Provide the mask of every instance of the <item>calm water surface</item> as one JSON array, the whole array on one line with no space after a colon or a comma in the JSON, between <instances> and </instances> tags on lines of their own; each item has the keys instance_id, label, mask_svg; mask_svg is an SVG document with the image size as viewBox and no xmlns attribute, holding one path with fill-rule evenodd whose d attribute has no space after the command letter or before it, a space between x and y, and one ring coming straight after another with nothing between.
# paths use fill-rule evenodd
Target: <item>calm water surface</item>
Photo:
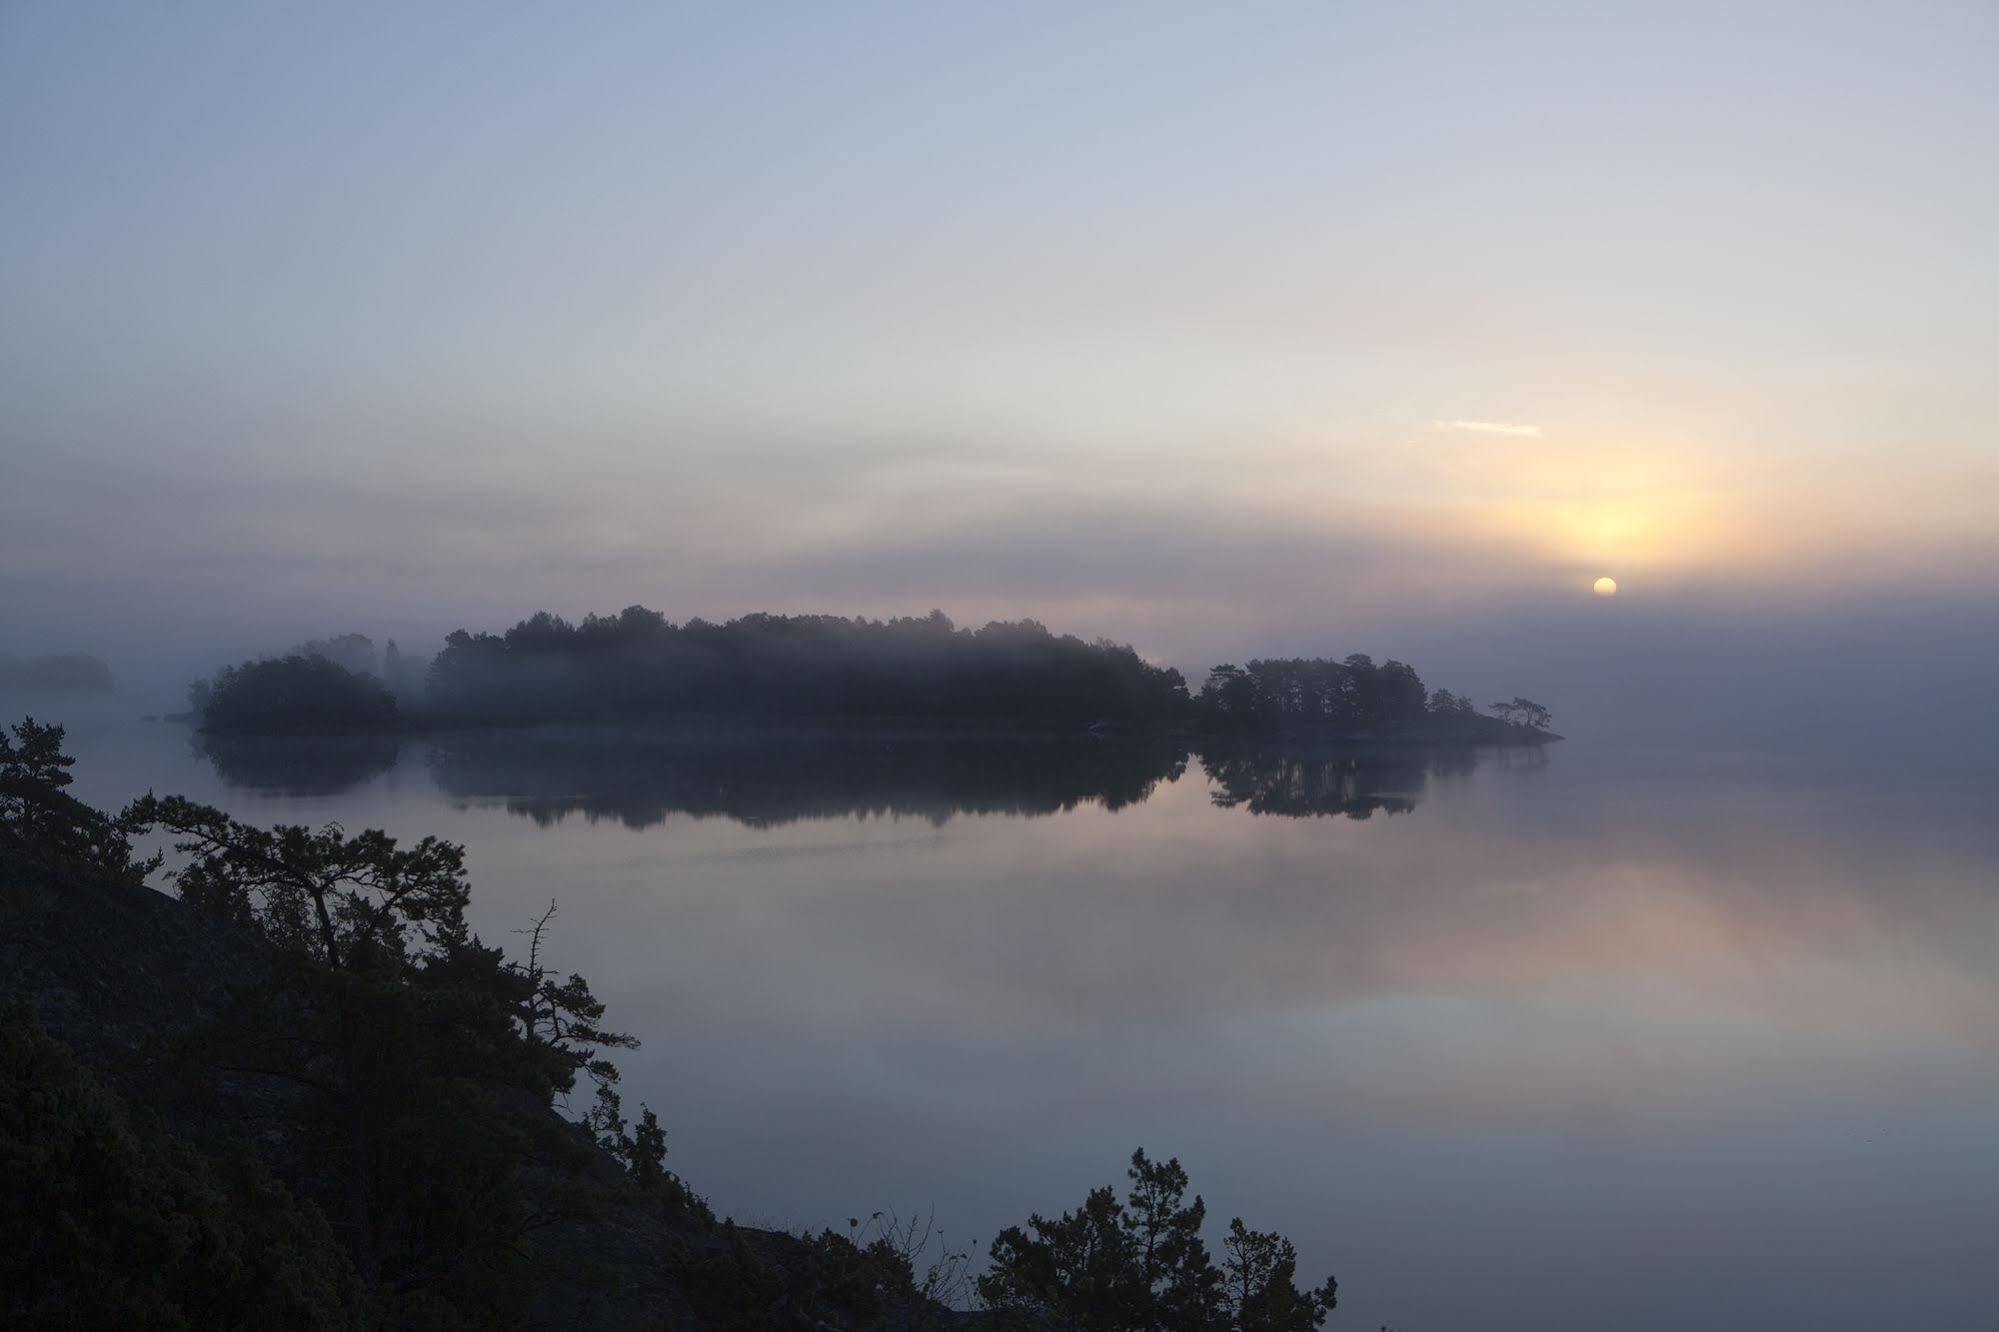
<instances>
[{"instance_id":1,"label":"calm water surface","mask_svg":"<svg viewBox=\"0 0 1999 1332\"><path fill-rule=\"evenodd\" d=\"M1366 1330L1999 1328L1999 837L1992 781L1852 761L1834 778L1731 755L1621 752L1574 739L1543 752L1460 757L1184 753L1122 742L951 745L898 736L734 745L720 740L494 735L314 751L196 753L178 726L103 722L73 727L81 796L114 804L150 786L212 800L242 817L437 833L468 845L479 930L497 940L557 900L556 964L582 972L645 1048L623 1057L627 1106L650 1102L670 1128L671 1165L738 1219L816 1227L882 1207L931 1208L954 1239L973 1241L1116 1180L1133 1146L1181 1157L1214 1216L1282 1230L1297 1240L1304 1277L1340 1276L1338 1327Z\"/></svg>"}]
</instances>

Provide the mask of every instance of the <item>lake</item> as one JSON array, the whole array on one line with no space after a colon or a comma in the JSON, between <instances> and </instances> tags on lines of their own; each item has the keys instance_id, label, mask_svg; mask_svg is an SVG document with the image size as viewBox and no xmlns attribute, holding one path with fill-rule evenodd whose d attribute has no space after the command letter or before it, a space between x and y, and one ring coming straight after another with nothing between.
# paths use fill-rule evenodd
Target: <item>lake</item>
<instances>
[{"instance_id":1,"label":"lake","mask_svg":"<svg viewBox=\"0 0 1999 1332\"><path fill-rule=\"evenodd\" d=\"M1337 1273L1342 1303L1328 1326L1353 1329L1865 1329L1999 1326L1999 822L1990 778L1905 764L1790 765L1773 756L1567 743L1479 754L1239 748L1209 755L1132 739L942 740L915 734L494 733L341 745L196 747L184 727L101 718L72 726L80 797L113 806L150 787L214 802L240 817L436 833L468 846L476 927L509 945L554 898L553 963L586 974L616 1024L646 1042L620 1059L627 1110L650 1102L669 1129L669 1165L738 1221L817 1228L883 1208L932 1210L952 1242L984 1245L999 1227L1076 1205L1091 1185L1118 1182L1133 1147L1181 1158L1220 1229L1232 1214L1296 1240L1306 1282Z\"/></svg>"}]
</instances>

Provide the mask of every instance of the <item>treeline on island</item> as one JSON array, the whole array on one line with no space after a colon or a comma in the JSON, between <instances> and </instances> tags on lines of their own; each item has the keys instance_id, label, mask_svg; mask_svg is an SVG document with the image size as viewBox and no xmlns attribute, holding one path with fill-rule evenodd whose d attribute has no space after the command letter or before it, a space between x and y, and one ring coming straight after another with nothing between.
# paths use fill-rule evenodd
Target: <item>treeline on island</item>
<instances>
[{"instance_id":1,"label":"treeline on island","mask_svg":"<svg viewBox=\"0 0 1999 1332\"><path fill-rule=\"evenodd\" d=\"M696 619L677 627L655 611L633 606L613 617L588 616L577 625L542 611L500 635L453 632L428 671L426 701L433 714L451 721L512 722L703 714L835 718L977 719L1030 717L1069 722L1134 721L1170 716L1186 702L1186 685L1179 672L1146 664L1131 647L1052 633L1032 620L959 630L943 613L881 621L831 616L748 615L719 625Z\"/></svg>"},{"instance_id":2,"label":"treeline on island","mask_svg":"<svg viewBox=\"0 0 1999 1332\"><path fill-rule=\"evenodd\" d=\"M227 668L190 688L191 713L204 729L220 733L369 733L418 726L480 726L694 717L763 720L998 722L1083 727L1185 726L1230 731L1320 729L1362 736L1505 743L1552 738L1548 710L1523 698L1491 705L1487 717L1466 697L1428 688L1412 666L1358 654L1339 659L1258 659L1215 666L1195 693L1178 670L1146 662L1131 646L1053 633L1033 619L960 629L943 613L883 620L817 615L749 615L719 624L697 619L676 625L657 612L635 606L611 616L588 615L578 624L541 611L500 634L455 631L423 670L410 666L392 640L378 658L371 640L357 633L304 645L285 655Z\"/></svg>"},{"instance_id":3,"label":"treeline on island","mask_svg":"<svg viewBox=\"0 0 1999 1332\"><path fill-rule=\"evenodd\" d=\"M0 1170L11 1204L0 1212L0 1324L10 1327L289 1328L1088 1329L1092 1332L1300 1332L1321 1326L1335 1300L1334 1282L1301 1289L1291 1242L1233 1219L1211 1251L1206 1208L1178 1161L1132 1155L1126 1191L1095 1189L1076 1210L1003 1230L979 1267L924 1223L878 1212L839 1231L788 1233L734 1225L666 1167L667 1132L649 1108L627 1119L610 1053L638 1042L610 1028L586 980L552 967L554 907L527 928L524 955L509 956L470 931L463 847L428 836L408 846L376 830L251 825L183 797L148 795L113 815L74 799L62 728L24 720L0 740ZM557 1113L581 1089L595 1090L586 1113Z\"/></svg>"}]
</instances>

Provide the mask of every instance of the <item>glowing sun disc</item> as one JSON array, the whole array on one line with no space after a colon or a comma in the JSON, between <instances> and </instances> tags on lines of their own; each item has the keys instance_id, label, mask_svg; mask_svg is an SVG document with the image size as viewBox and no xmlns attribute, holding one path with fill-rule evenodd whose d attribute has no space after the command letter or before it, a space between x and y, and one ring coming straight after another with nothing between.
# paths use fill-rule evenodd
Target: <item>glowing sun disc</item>
<instances>
[{"instance_id":1,"label":"glowing sun disc","mask_svg":"<svg viewBox=\"0 0 1999 1332\"><path fill-rule=\"evenodd\" d=\"M1619 587L1613 578L1606 576L1597 579L1592 586L1596 595L1604 597L1615 596Z\"/></svg>"}]
</instances>

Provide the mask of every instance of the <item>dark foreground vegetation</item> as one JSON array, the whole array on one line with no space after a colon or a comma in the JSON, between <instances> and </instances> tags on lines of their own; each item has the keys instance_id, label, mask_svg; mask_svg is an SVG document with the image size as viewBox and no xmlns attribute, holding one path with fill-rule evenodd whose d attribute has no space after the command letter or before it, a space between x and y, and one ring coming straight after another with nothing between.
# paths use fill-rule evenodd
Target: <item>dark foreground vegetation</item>
<instances>
[{"instance_id":1,"label":"dark foreground vegetation","mask_svg":"<svg viewBox=\"0 0 1999 1332\"><path fill-rule=\"evenodd\" d=\"M1178 1164L1133 1155L1127 1195L1096 1189L1077 1211L1004 1231L974 1282L969 1253L946 1250L926 1225L876 1214L839 1232L793 1235L733 1225L666 1168L667 1134L648 1107L627 1119L609 1054L636 1041L608 1027L585 979L549 967L554 908L529 930L525 957L509 958L470 932L462 848L430 837L407 847L377 831L250 826L184 798L146 796L115 816L74 800L61 729L25 721L0 736L0 1182L0 1324L10 1327L565 1328L1060 1328L1216 1331L1317 1328L1333 1302L1333 1283L1301 1291L1289 1242L1232 1221L1216 1258L1203 1237L1207 1211ZM147 855L133 843L151 835L172 849ZM556 1112L577 1099L590 1107L578 1118ZM163 874L178 901L147 886Z\"/></svg>"},{"instance_id":2,"label":"dark foreground vegetation","mask_svg":"<svg viewBox=\"0 0 1999 1332\"><path fill-rule=\"evenodd\" d=\"M1212 732L1315 730L1363 738L1494 744L1549 740L1550 714L1524 698L1491 705L1491 718L1449 690L1430 691L1412 666L1356 654L1340 659L1258 659L1215 666L1195 694L1178 671L1145 662L1130 646L1054 634L1032 619L961 630L942 614L885 620L755 614L717 625L697 619L676 626L658 613L635 605L613 616L589 615L576 624L542 611L501 634L453 632L418 681L392 643L379 660L370 639L354 634L305 645L282 657L229 668L190 689L192 713L213 733L368 734L410 726L455 727L700 718L763 721L993 723L1064 728L1195 728Z\"/></svg>"},{"instance_id":3,"label":"dark foreground vegetation","mask_svg":"<svg viewBox=\"0 0 1999 1332\"><path fill-rule=\"evenodd\" d=\"M1216 1264L1202 1236L1207 1210L1200 1196L1186 1202L1187 1176L1177 1159L1156 1164L1141 1149L1132 1155L1124 1200L1111 1185L1092 1190L1079 1208L1051 1220L1035 1214L1025 1229L1011 1226L992 1242L990 1270L978 1280L978 1290L990 1307L1003 1313L1059 1313L1078 1328L1305 1330L1321 1326L1336 1302L1336 1282L1330 1277L1317 1289L1302 1291L1296 1286L1296 1252L1282 1235L1246 1229L1240 1217L1232 1219L1223 1244L1223 1260Z\"/></svg>"}]
</instances>

